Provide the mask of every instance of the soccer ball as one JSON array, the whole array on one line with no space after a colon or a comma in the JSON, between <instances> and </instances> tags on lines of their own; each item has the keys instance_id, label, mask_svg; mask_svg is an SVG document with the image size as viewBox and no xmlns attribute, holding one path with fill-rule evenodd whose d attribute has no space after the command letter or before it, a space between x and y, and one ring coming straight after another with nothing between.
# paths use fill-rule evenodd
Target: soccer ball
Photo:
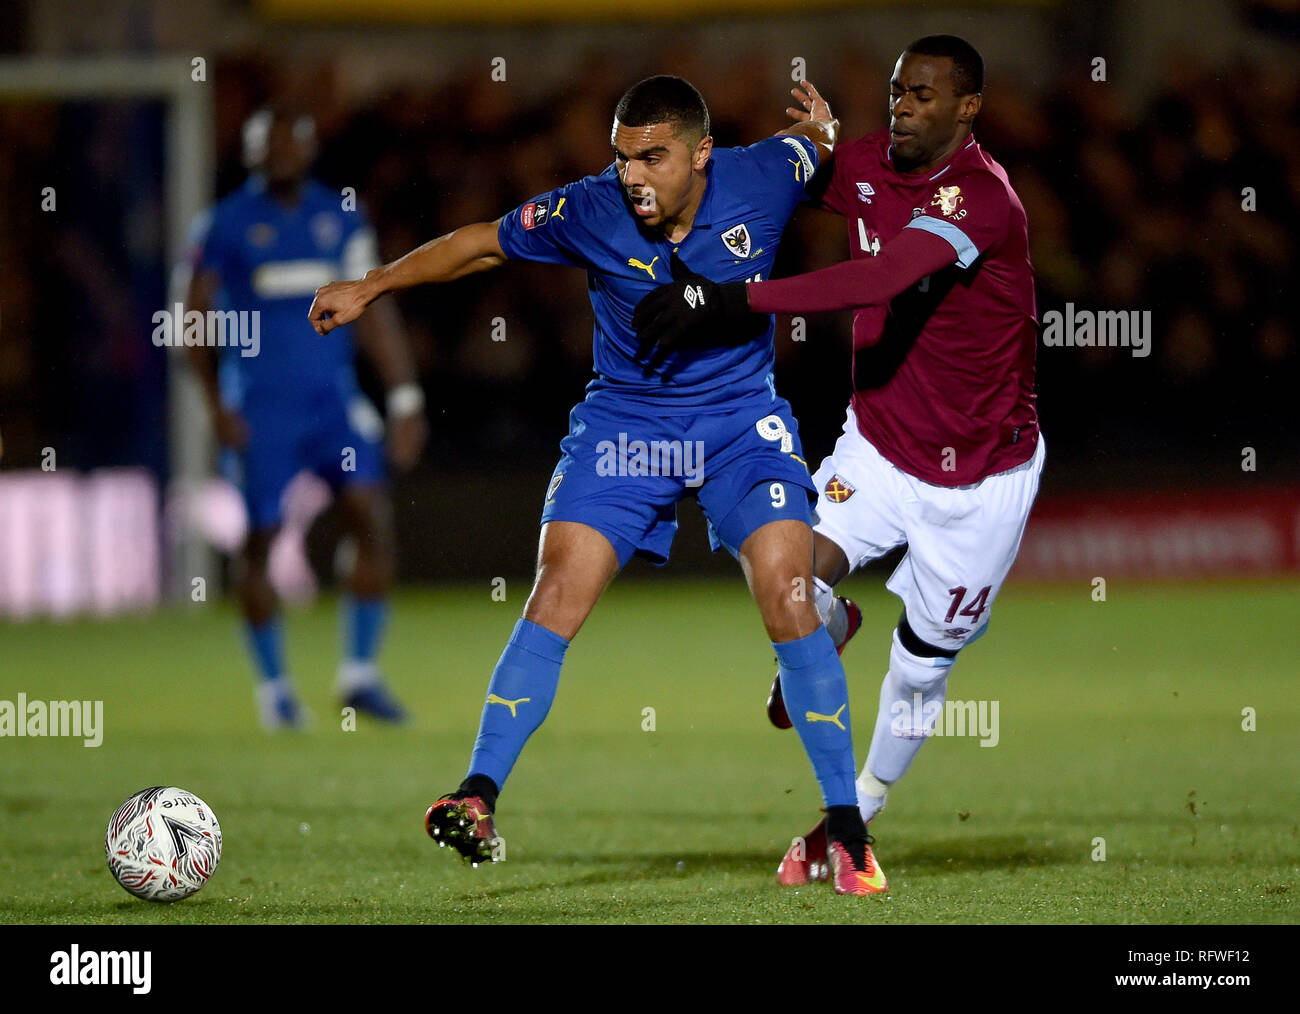
<instances>
[{"instance_id":1,"label":"soccer ball","mask_svg":"<svg viewBox=\"0 0 1300 1014\"><path fill-rule=\"evenodd\" d=\"M156 786L142 790L131 796L113 814L108 825L105 841L106 858L111 873L125 890L142 899L161 902L177 901L196 893L212 875L220 859L222 844L221 830L215 815L203 800L181 788Z\"/></svg>"}]
</instances>

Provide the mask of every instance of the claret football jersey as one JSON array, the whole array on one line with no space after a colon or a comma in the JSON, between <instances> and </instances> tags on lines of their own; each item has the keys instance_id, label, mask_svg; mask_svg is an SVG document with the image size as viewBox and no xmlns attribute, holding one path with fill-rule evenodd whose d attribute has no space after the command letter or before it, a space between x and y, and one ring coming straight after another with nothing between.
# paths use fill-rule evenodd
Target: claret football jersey
<instances>
[{"instance_id":1,"label":"claret football jersey","mask_svg":"<svg viewBox=\"0 0 1300 1014\"><path fill-rule=\"evenodd\" d=\"M954 247L955 263L897 296L886 309L871 306L855 312L852 405L860 432L894 465L924 481L943 486L967 485L1020 464L1032 457L1038 438L1034 375L1037 334L1035 297L1025 212L1002 167L980 149L973 135L941 169L910 175L895 169L888 132L883 130L836 147L831 176L819 203L846 218L853 258L870 257L905 228L923 229L945 239Z\"/></svg>"}]
</instances>

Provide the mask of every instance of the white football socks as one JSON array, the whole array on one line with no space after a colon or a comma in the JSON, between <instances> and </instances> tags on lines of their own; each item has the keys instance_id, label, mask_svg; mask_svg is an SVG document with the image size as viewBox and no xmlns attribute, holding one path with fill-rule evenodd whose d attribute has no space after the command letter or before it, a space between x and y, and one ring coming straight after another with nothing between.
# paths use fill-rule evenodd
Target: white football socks
<instances>
[{"instance_id":1,"label":"white football socks","mask_svg":"<svg viewBox=\"0 0 1300 1014\"><path fill-rule=\"evenodd\" d=\"M914 655L903 647L895 629L890 657L890 667L882 683L878 713L864 776L870 776L867 798L874 797L879 784L889 786L901 778L925 741L942 711L946 693L947 676L955 659L948 657L927 658ZM861 807L863 785L859 781L859 799Z\"/></svg>"},{"instance_id":2,"label":"white football socks","mask_svg":"<svg viewBox=\"0 0 1300 1014\"><path fill-rule=\"evenodd\" d=\"M815 605L823 622L837 649L843 644L848 632L848 614L843 604L835 595L832 587L815 576L813 580Z\"/></svg>"},{"instance_id":3,"label":"white football socks","mask_svg":"<svg viewBox=\"0 0 1300 1014\"><path fill-rule=\"evenodd\" d=\"M861 774L856 783L857 797L858 804L864 823L869 823L872 818L885 807L889 786L875 777L871 771L869 763L864 766Z\"/></svg>"},{"instance_id":4,"label":"white football socks","mask_svg":"<svg viewBox=\"0 0 1300 1014\"><path fill-rule=\"evenodd\" d=\"M345 660L339 664L336 682L336 690L340 695L345 697L353 693L377 685L381 677L377 664L371 661Z\"/></svg>"}]
</instances>

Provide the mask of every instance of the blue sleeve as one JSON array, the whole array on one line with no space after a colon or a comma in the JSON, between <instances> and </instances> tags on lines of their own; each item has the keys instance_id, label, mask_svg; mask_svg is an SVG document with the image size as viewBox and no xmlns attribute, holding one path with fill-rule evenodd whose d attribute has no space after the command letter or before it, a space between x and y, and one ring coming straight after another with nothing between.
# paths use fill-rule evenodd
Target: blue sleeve
<instances>
[{"instance_id":1,"label":"blue sleeve","mask_svg":"<svg viewBox=\"0 0 1300 1014\"><path fill-rule=\"evenodd\" d=\"M502 217L498 232L498 241L507 258L586 267L590 266L589 257L583 252L589 248L587 232L590 222L590 202L586 200L583 182L578 181L537 196Z\"/></svg>"},{"instance_id":2,"label":"blue sleeve","mask_svg":"<svg viewBox=\"0 0 1300 1014\"><path fill-rule=\"evenodd\" d=\"M783 212L782 218L788 218L796 206L806 198L808 186L816 172L818 165L818 153L815 143L805 137L794 135L777 135L738 150L752 161L752 173L770 193L771 197Z\"/></svg>"}]
</instances>

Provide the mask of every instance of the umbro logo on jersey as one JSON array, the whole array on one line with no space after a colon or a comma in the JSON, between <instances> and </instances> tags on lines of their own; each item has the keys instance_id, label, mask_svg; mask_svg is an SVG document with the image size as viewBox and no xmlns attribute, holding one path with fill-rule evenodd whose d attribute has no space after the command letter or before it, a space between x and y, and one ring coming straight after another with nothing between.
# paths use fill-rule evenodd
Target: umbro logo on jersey
<instances>
[{"instance_id":1,"label":"umbro logo on jersey","mask_svg":"<svg viewBox=\"0 0 1300 1014\"><path fill-rule=\"evenodd\" d=\"M745 223L741 223L721 233L721 237L729 252L742 259L746 259L751 255L752 242Z\"/></svg>"},{"instance_id":2,"label":"umbro logo on jersey","mask_svg":"<svg viewBox=\"0 0 1300 1014\"><path fill-rule=\"evenodd\" d=\"M859 192L857 195L858 199L866 203L872 203L871 197L876 193L869 182L857 182L856 186Z\"/></svg>"},{"instance_id":3,"label":"umbro logo on jersey","mask_svg":"<svg viewBox=\"0 0 1300 1014\"><path fill-rule=\"evenodd\" d=\"M824 493L827 499L834 503L843 503L852 496L857 489L850 483L835 473L824 488Z\"/></svg>"}]
</instances>

